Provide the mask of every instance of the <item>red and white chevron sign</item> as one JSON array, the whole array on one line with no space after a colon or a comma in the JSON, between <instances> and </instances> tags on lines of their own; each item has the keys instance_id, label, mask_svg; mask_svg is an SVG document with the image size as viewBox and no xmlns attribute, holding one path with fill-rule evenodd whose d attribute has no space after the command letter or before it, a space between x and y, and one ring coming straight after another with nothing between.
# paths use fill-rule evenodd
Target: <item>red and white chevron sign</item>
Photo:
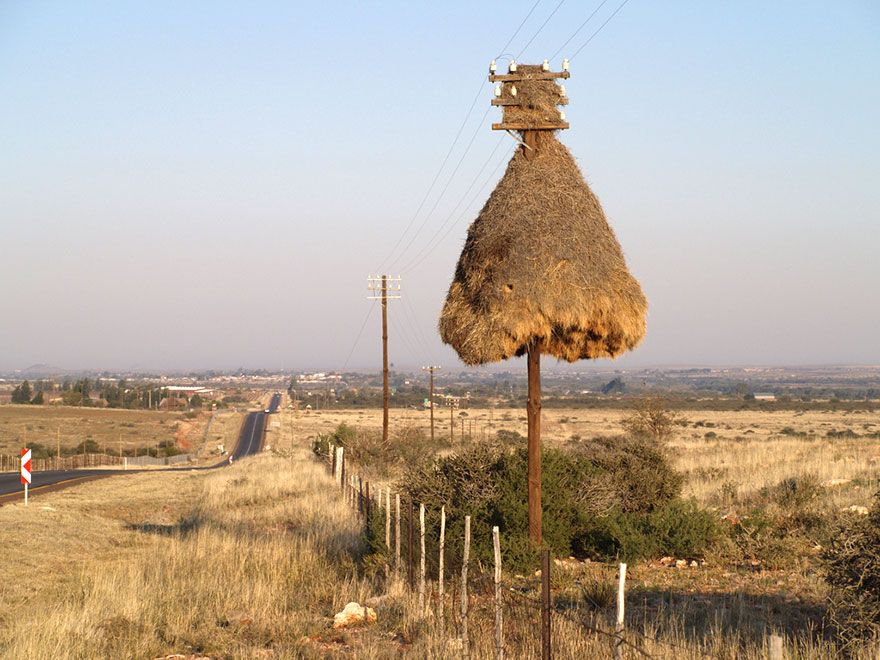
<instances>
[{"instance_id":1,"label":"red and white chevron sign","mask_svg":"<svg viewBox=\"0 0 880 660\"><path fill-rule=\"evenodd\" d=\"M31 458L32 454L31 449L25 448L21 450L21 484L31 484Z\"/></svg>"}]
</instances>

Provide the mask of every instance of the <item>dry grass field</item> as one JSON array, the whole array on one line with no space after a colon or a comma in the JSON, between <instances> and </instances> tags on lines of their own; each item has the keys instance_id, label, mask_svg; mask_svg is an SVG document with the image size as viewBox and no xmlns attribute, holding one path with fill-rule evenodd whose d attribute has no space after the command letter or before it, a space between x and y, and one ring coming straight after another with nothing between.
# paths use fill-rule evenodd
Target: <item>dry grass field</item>
<instances>
[{"instance_id":1,"label":"dry grass field","mask_svg":"<svg viewBox=\"0 0 880 660\"><path fill-rule=\"evenodd\" d=\"M155 447L158 442L174 441L185 452L200 442L210 413L200 413L196 418L189 418L182 412L162 412L138 410L17 405L2 405L0 409L0 453L17 454L20 448L36 442L54 449L59 440L63 449L72 448L87 440L94 440L102 449L107 448L112 452L118 451L121 443L124 449L131 450L143 447Z\"/></svg>"},{"instance_id":2,"label":"dry grass field","mask_svg":"<svg viewBox=\"0 0 880 660\"><path fill-rule=\"evenodd\" d=\"M19 504L0 508L0 657L163 657L176 652L188 657L417 657L458 658L462 650L438 632L436 619L419 613L413 595L365 565L360 523L308 448L315 433L331 431L340 422L378 427L381 417L377 411L322 411L307 413L284 412L271 418L267 439L271 451L220 470L143 474L113 478L34 498L28 510ZM629 568L628 625L646 653L659 658L765 658L768 631L786 630L793 658L832 658L838 651L807 633L820 624L825 585L810 563L802 563L783 570L739 568L710 556L701 568L675 570L651 561ZM729 481L748 492L786 476L815 472L825 479L853 479L825 489L836 507L869 500L870 484L877 485L880 442L872 438L828 438L824 428L865 433L874 421L855 415L754 415L702 412L689 416L673 446L678 466L690 474L687 489L707 505L717 507L719 490ZM611 411L545 410L548 442L562 442L574 435L619 432L621 412ZM609 641L560 614L555 627L556 657L610 657ZM535 613L512 608L504 619L509 657L536 657L538 651ZM577 563L557 569L553 584L560 600L577 584L611 584L614 567L597 563ZM338 632L330 628L331 617L347 603L382 596L376 625ZM489 657L492 651L491 607L477 596L471 626L474 657ZM492 411L470 411L490 429L525 430L518 411ZM215 418L207 437L231 434L239 418L230 413ZM427 413L410 411L406 420L394 412L395 425L427 423ZM614 607L597 609L594 623L606 623ZM719 437L704 437L711 428Z\"/></svg>"},{"instance_id":3,"label":"dry grass field","mask_svg":"<svg viewBox=\"0 0 880 660\"><path fill-rule=\"evenodd\" d=\"M791 412L683 410L679 413L675 437L670 443L674 465L688 476L684 493L707 505L718 505L720 493L734 490L742 497L788 478L811 474L830 487L830 492L839 506L868 505L874 491L864 484L880 478L880 413L839 411ZM622 410L564 409L549 408L542 411L542 437L547 446L560 445L573 439L617 435L623 431L622 420L628 413ZM462 420L466 439L472 432L475 439L492 436L500 430L514 431L526 436L526 411L515 409L470 409L455 412L454 442L461 442ZM332 431L340 423L366 429L381 430L381 410L336 410L330 409L295 413L295 424L301 434L310 435ZM428 410L391 410L392 429L414 426L427 431L430 427ZM435 433L448 437L450 432L449 410L437 408L435 412Z\"/></svg>"}]
</instances>

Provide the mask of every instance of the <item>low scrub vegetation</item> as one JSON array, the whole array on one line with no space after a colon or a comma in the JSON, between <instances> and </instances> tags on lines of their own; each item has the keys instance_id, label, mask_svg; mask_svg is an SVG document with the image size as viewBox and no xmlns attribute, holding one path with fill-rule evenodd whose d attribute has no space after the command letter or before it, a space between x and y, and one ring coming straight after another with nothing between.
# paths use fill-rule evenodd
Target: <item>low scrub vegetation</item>
<instances>
[{"instance_id":1,"label":"low scrub vegetation","mask_svg":"<svg viewBox=\"0 0 880 660\"><path fill-rule=\"evenodd\" d=\"M542 454L543 524L544 542L556 555L608 560L618 558L631 560L671 554L690 557L702 555L716 534L715 518L692 502L680 499L681 477L671 469L662 452L640 439L625 438L603 439L579 443L577 450L545 449ZM538 557L528 541L526 449L486 443L453 454L437 457L406 473L398 483L405 500L425 504L428 511L429 538L436 538L440 507L446 508L450 537L461 537L465 515L471 515L474 540L472 552L477 561L492 561L491 527L498 525L504 532L505 564L517 571L532 571ZM375 517L375 552L382 552L384 518ZM449 559L453 566L460 559L453 548Z\"/></svg>"},{"instance_id":2,"label":"low scrub vegetation","mask_svg":"<svg viewBox=\"0 0 880 660\"><path fill-rule=\"evenodd\" d=\"M864 641L880 642L880 493L878 493L868 516L856 517L840 526L824 556L826 564L826 579L831 588L829 617L847 646L855 646Z\"/></svg>"}]
</instances>

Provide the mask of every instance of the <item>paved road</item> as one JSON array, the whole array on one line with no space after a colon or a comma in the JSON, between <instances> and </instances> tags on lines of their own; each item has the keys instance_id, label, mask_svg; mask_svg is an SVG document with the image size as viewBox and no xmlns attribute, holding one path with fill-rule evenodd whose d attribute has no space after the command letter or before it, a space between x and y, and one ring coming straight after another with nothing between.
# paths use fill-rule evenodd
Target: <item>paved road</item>
<instances>
[{"instance_id":1,"label":"paved road","mask_svg":"<svg viewBox=\"0 0 880 660\"><path fill-rule=\"evenodd\" d=\"M145 471L138 469L76 469L63 471L37 471L32 473L32 483L29 490L30 496L61 489L84 482L121 474L130 474ZM264 411L248 413L241 427L236 447L232 455L234 460L259 452L263 447L267 416L277 411L281 399L280 394L274 394L267 409L270 413ZM23 489L18 472L2 472L0 476L0 505L23 498ZM167 469L174 471L201 469L212 469L226 465L229 461L225 460L214 465L201 468L185 467Z\"/></svg>"}]
</instances>

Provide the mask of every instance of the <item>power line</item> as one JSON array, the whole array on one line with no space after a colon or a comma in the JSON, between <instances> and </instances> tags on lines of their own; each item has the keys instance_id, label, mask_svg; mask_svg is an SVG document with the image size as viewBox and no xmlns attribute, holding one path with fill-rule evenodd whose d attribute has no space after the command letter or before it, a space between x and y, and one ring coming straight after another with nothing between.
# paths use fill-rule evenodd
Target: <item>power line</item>
<instances>
[{"instance_id":1,"label":"power line","mask_svg":"<svg viewBox=\"0 0 880 660\"><path fill-rule=\"evenodd\" d=\"M606 4L608 0L603 0L590 15L575 31L553 54L549 59L554 60L560 53L580 32L592 19L601 9Z\"/></svg>"},{"instance_id":2,"label":"power line","mask_svg":"<svg viewBox=\"0 0 880 660\"><path fill-rule=\"evenodd\" d=\"M347 366L368 322L376 303L373 300L373 304L369 308L358 333L350 350L341 370L344 371Z\"/></svg>"},{"instance_id":3,"label":"power line","mask_svg":"<svg viewBox=\"0 0 880 660\"><path fill-rule=\"evenodd\" d=\"M540 4L541 0L536 0L536 1L511 37L508 40L499 53L499 57L505 53L507 49L519 33L522 28L530 17L539 4Z\"/></svg>"},{"instance_id":4,"label":"power line","mask_svg":"<svg viewBox=\"0 0 880 660\"><path fill-rule=\"evenodd\" d=\"M472 179L468 187L462 195L457 203L437 229L434 234L409 262L404 269L408 270L412 262L419 258L419 257L437 236L452 218L479 178L504 140L503 134L499 139L489 156Z\"/></svg>"},{"instance_id":5,"label":"power line","mask_svg":"<svg viewBox=\"0 0 880 660\"><path fill-rule=\"evenodd\" d=\"M403 257L426 225L428 221L449 187L460 168L465 158L469 152L477 136L482 128L482 123L485 119L493 106L487 106L486 110L477 125L473 134L470 139L467 146L458 161L454 169L450 175L443 189L419 227L395 260L391 264L392 266L400 262Z\"/></svg>"},{"instance_id":6,"label":"power line","mask_svg":"<svg viewBox=\"0 0 880 660\"><path fill-rule=\"evenodd\" d=\"M518 61L522 55L528 47L541 32L547 24L557 12L566 0L560 0L559 2L550 14L541 25L538 29L521 50L519 54L515 57Z\"/></svg>"},{"instance_id":7,"label":"power line","mask_svg":"<svg viewBox=\"0 0 880 660\"><path fill-rule=\"evenodd\" d=\"M434 188L453 151L474 108L482 93L485 80L481 78L479 86L472 102L439 168L433 178L429 187L412 217L410 219L406 227L389 253L383 260L380 267L376 272L383 272L386 262L392 257L411 227L421 211Z\"/></svg>"},{"instance_id":8,"label":"power line","mask_svg":"<svg viewBox=\"0 0 880 660\"><path fill-rule=\"evenodd\" d=\"M471 207L478 197L495 176L503 164L507 161L509 156L517 147L515 145L506 153L472 197L465 207L465 209L459 217L459 220L466 213L467 209ZM442 243L455 227L455 222L449 226L444 234L423 254L404 268L402 272L407 272L418 266ZM439 234L439 229L434 238Z\"/></svg>"},{"instance_id":9,"label":"power line","mask_svg":"<svg viewBox=\"0 0 880 660\"><path fill-rule=\"evenodd\" d=\"M386 263L391 259L409 231L427 201L450 157L481 95L485 81L482 76L477 91L455 136L441 164L433 178L429 187L412 217L387 256L383 260L376 272L384 272ZM541 0L536 1L502 49L502 54L521 30L538 5Z\"/></svg>"},{"instance_id":10,"label":"power line","mask_svg":"<svg viewBox=\"0 0 880 660\"><path fill-rule=\"evenodd\" d=\"M586 42L577 49L569 58L569 60L573 60L597 35L617 14L630 0L624 0L615 10L599 27L586 41Z\"/></svg>"},{"instance_id":11,"label":"power line","mask_svg":"<svg viewBox=\"0 0 880 660\"><path fill-rule=\"evenodd\" d=\"M409 324L410 321L417 337L424 347L426 355L436 362L433 348L432 347L425 337L417 321L417 316L408 299L404 299L404 316Z\"/></svg>"}]
</instances>

